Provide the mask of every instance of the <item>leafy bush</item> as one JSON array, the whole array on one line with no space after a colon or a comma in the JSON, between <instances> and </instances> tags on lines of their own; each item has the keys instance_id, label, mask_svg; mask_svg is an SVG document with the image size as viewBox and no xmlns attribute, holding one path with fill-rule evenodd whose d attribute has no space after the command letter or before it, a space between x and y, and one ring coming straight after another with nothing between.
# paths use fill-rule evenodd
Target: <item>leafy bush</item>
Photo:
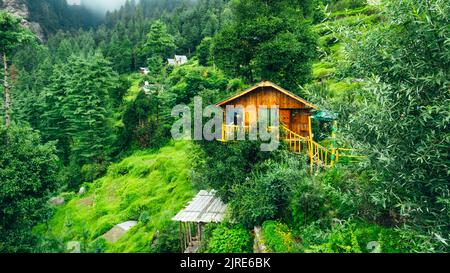
<instances>
[{"instance_id":1,"label":"leafy bush","mask_svg":"<svg viewBox=\"0 0 450 273\"><path fill-rule=\"evenodd\" d=\"M348 9L354 9L366 6L367 4L367 0L323 0L323 2L329 5L329 10L334 12L336 11L340 11Z\"/></svg>"},{"instance_id":2,"label":"leafy bush","mask_svg":"<svg viewBox=\"0 0 450 273\"><path fill-rule=\"evenodd\" d=\"M229 203L232 213L232 217L240 223L249 228L262 223L267 220L273 219L285 213L291 199L292 193L298 182L306 176L306 172L303 164L304 158L294 156L286 155L286 157L276 161L270 159L258 165L248 179L243 184L237 184L232 188L233 198Z\"/></svg>"},{"instance_id":3,"label":"leafy bush","mask_svg":"<svg viewBox=\"0 0 450 273\"><path fill-rule=\"evenodd\" d=\"M31 232L32 227L48 219L52 213L47 203L50 198L57 190L60 185L59 169L59 164L54 143L42 144L40 136L37 132L26 126L18 126L14 124L7 128L0 125L0 224L0 252L30 252L36 243L36 239Z\"/></svg>"},{"instance_id":4,"label":"leafy bush","mask_svg":"<svg viewBox=\"0 0 450 273\"><path fill-rule=\"evenodd\" d=\"M280 222L274 221L267 221L263 224L262 229L264 241L270 252L281 253L290 253L298 251L298 243L295 239L291 230L286 224Z\"/></svg>"},{"instance_id":5,"label":"leafy bush","mask_svg":"<svg viewBox=\"0 0 450 273\"><path fill-rule=\"evenodd\" d=\"M161 225L160 231L157 231L153 239L153 241L150 247L150 253L175 253L180 252L180 248L179 229L178 223L171 221L169 221Z\"/></svg>"},{"instance_id":6,"label":"leafy bush","mask_svg":"<svg viewBox=\"0 0 450 273\"><path fill-rule=\"evenodd\" d=\"M227 203L233 196L233 189L236 185L245 183L251 175L252 170L256 168L259 164L269 159L280 158L282 153L279 151L271 153L265 152L261 152L260 146L262 142L256 141L245 141L231 142L225 143L204 141L199 143L199 147L193 155L192 159L194 172L194 183L201 188L211 188L217 190L220 197Z\"/></svg>"},{"instance_id":7,"label":"leafy bush","mask_svg":"<svg viewBox=\"0 0 450 273\"><path fill-rule=\"evenodd\" d=\"M208 244L207 252L212 253L251 253L253 245L253 239L248 231L241 225L235 225L223 224L215 228L212 232L212 236L209 241Z\"/></svg>"},{"instance_id":8,"label":"leafy bush","mask_svg":"<svg viewBox=\"0 0 450 273\"><path fill-rule=\"evenodd\" d=\"M106 171L106 167L104 163L97 163L95 164L86 164L82 166L80 175L83 182L92 182L97 179L104 175Z\"/></svg>"},{"instance_id":9,"label":"leafy bush","mask_svg":"<svg viewBox=\"0 0 450 273\"><path fill-rule=\"evenodd\" d=\"M303 179L296 185L291 201L292 223L297 227L302 227L318 221L325 226L329 226L337 219L348 219L355 216L363 216L372 218L376 218L367 201L367 191L368 187L364 178L364 174L355 175L353 172L342 168L337 167L320 174L316 177Z\"/></svg>"},{"instance_id":10,"label":"leafy bush","mask_svg":"<svg viewBox=\"0 0 450 273\"><path fill-rule=\"evenodd\" d=\"M403 242L398 232L393 229L384 228L378 225L356 222L347 222L349 223L339 224L333 227L322 239L322 244L310 244L311 242L307 240L307 236L304 237L302 242L305 248L304 252L325 253L369 253L373 252L380 253L389 253L410 252L411 248ZM314 229L311 229L307 232L314 232Z\"/></svg>"},{"instance_id":11,"label":"leafy bush","mask_svg":"<svg viewBox=\"0 0 450 273\"><path fill-rule=\"evenodd\" d=\"M368 157L367 168L371 173L373 187L370 193L373 202L388 220L398 225L406 224L428 234L429 240L438 238L436 251L444 251L448 248L450 217L448 155L450 140L448 126L450 117L449 106L450 97L449 88L450 47L448 46L450 9L447 1L440 0L428 1L413 0L409 1L386 1L383 11L384 23L379 25L366 35L355 33L353 42L349 44L348 50L349 66L355 77L366 78L366 85L359 92L365 99L351 118L345 134L362 148Z\"/></svg>"}]
</instances>

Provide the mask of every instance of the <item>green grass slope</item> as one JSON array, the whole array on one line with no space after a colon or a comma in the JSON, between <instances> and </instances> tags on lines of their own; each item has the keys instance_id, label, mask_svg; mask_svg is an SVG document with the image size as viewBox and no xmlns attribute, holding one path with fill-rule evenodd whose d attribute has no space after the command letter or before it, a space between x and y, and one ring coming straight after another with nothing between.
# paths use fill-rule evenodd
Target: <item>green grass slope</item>
<instances>
[{"instance_id":1,"label":"green grass slope","mask_svg":"<svg viewBox=\"0 0 450 273\"><path fill-rule=\"evenodd\" d=\"M188 142L174 142L157 151L141 151L110 167L106 176L89 185L89 190L83 195L74 197L64 206L57 208L55 215L49 222L36 228L37 233L48 238L54 238L65 244L70 241L81 241L83 252L118 252L123 253L150 252L150 246L155 239L155 234L164 233L165 229L174 225L170 220L194 196L194 190L189 178L189 165L188 155L192 145ZM116 243L107 243L101 236L107 232L116 225L129 220L134 220L140 223L133 228Z\"/></svg>"},{"instance_id":2,"label":"green grass slope","mask_svg":"<svg viewBox=\"0 0 450 273\"><path fill-rule=\"evenodd\" d=\"M348 91L358 86L359 83L355 79L349 78L345 75L339 74L339 68L345 55L345 40L349 30L357 30L362 33L369 32L372 26L378 23L382 20L377 6L369 5L354 9L345 9L329 13L324 21L314 26L313 31L319 36L319 59L313 65L313 85L326 85L334 96L339 96L343 95Z\"/></svg>"}]
</instances>

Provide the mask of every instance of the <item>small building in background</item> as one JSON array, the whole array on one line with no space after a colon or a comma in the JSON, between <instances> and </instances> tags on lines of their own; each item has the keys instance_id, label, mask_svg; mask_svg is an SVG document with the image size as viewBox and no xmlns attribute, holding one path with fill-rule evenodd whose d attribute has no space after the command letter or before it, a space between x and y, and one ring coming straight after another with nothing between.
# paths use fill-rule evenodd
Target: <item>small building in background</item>
<instances>
[{"instance_id":1,"label":"small building in background","mask_svg":"<svg viewBox=\"0 0 450 273\"><path fill-rule=\"evenodd\" d=\"M148 67L141 67L140 69L140 73L143 75L148 75L149 73L150 72Z\"/></svg>"},{"instance_id":2,"label":"small building in background","mask_svg":"<svg viewBox=\"0 0 450 273\"><path fill-rule=\"evenodd\" d=\"M187 56L183 55L174 55L176 56L172 59L168 59L168 64L171 66L178 66L186 64L188 61L188 60Z\"/></svg>"}]
</instances>

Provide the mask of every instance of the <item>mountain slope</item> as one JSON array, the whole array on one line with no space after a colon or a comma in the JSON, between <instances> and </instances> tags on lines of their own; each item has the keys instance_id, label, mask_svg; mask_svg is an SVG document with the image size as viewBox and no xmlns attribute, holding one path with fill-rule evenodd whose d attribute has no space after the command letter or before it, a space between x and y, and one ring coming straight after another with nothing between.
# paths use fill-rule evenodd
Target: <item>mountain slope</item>
<instances>
[{"instance_id":1,"label":"mountain slope","mask_svg":"<svg viewBox=\"0 0 450 273\"><path fill-rule=\"evenodd\" d=\"M179 210L183 208L194 194L193 188L189 178L189 165L188 156L192 145L187 142L172 143L158 151L141 151L110 167L106 176L88 185L89 189L85 194L76 196L65 205L56 209L54 216L48 223L37 227L35 231L40 235L49 238L56 238L60 245L65 247L69 241L76 241L81 243L82 252L119 252L124 253L177 251L179 247L178 236L163 237L178 232L178 225L170 220ZM133 228L115 243L108 243L102 236L116 225L125 221L138 221L138 225Z\"/></svg>"},{"instance_id":2,"label":"mountain slope","mask_svg":"<svg viewBox=\"0 0 450 273\"><path fill-rule=\"evenodd\" d=\"M45 40L50 35L60 30L76 30L82 28L86 29L98 25L102 19L83 6L76 6L68 5L66 0L49 0L45 1L27 0L0 0L0 9L7 11L15 16L23 18L23 24L35 33L41 40Z\"/></svg>"}]
</instances>

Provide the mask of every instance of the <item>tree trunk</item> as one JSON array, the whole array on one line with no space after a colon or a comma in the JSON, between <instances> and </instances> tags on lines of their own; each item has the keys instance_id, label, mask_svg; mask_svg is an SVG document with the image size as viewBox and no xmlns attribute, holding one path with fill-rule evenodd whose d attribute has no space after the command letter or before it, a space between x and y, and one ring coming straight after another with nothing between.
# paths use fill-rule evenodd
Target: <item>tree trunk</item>
<instances>
[{"instance_id":1,"label":"tree trunk","mask_svg":"<svg viewBox=\"0 0 450 273\"><path fill-rule=\"evenodd\" d=\"M4 105L5 117L5 124L7 128L9 128L11 123L10 108L11 110L11 100L10 87L8 81L9 74L7 60L6 53L3 53L4 73L4 84L3 82L4 90L4 97L5 101Z\"/></svg>"}]
</instances>

